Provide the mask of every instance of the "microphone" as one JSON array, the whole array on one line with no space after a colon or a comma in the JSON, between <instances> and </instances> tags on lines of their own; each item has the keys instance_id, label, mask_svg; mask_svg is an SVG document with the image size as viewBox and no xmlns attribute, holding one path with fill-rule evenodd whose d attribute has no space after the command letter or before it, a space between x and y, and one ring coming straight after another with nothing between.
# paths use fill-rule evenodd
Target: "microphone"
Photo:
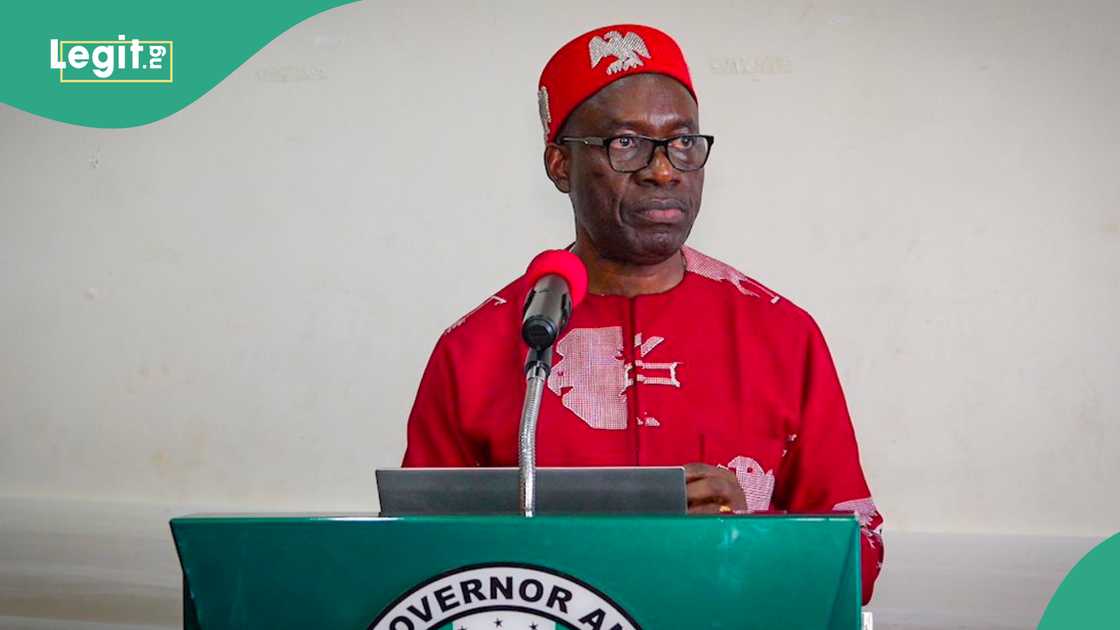
<instances>
[{"instance_id":1,"label":"microphone","mask_svg":"<svg viewBox=\"0 0 1120 630\"><path fill-rule=\"evenodd\" d=\"M536 435L543 392L551 369L552 355L551 347L570 318L573 308L579 304L586 295L588 283L587 269L576 255L564 250L547 250L535 257L527 269L525 277L532 288L527 295L523 311L522 338L531 347L526 356L525 374L526 386L518 437L519 485L519 503L522 514L529 517L534 516L536 501Z\"/></svg>"},{"instance_id":2,"label":"microphone","mask_svg":"<svg viewBox=\"0 0 1120 630\"><path fill-rule=\"evenodd\" d=\"M523 314L522 337L529 346L538 352L542 352L553 344L570 318L572 311L586 295L588 283L587 271L579 257L565 250L546 250L535 257L530 264L525 275L532 287L526 298Z\"/></svg>"}]
</instances>

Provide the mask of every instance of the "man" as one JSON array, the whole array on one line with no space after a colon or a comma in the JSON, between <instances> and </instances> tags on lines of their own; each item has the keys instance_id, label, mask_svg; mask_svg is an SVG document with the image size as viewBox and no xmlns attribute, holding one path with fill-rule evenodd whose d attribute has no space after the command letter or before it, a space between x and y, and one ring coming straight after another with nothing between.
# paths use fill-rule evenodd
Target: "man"
<instances>
[{"instance_id":1,"label":"man","mask_svg":"<svg viewBox=\"0 0 1120 630\"><path fill-rule=\"evenodd\" d=\"M589 292L555 346L555 361L541 407L538 435L539 466L685 465L690 514L783 510L794 512L854 510L862 525L863 591L866 604L883 559L879 517L862 473L853 429L833 363L819 328L806 312L729 266L684 245L700 207L705 165L714 139L700 134L697 100L683 55L669 35L650 27L630 24L599 28L574 39L556 53L542 72L538 94L545 135L544 166L555 188L569 196L574 212L576 238L571 250L583 260L589 273ZM521 307L529 288L524 277L506 286L450 327L439 340L422 379L409 422L405 466L515 466L526 348L520 340Z\"/></svg>"}]
</instances>

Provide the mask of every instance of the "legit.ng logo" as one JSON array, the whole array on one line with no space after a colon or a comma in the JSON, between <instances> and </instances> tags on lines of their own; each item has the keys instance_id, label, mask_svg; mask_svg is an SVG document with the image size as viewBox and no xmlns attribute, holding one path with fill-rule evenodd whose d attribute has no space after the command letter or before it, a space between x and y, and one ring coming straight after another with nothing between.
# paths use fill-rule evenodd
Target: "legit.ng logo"
<instances>
[{"instance_id":1,"label":"legit.ng logo","mask_svg":"<svg viewBox=\"0 0 1120 630\"><path fill-rule=\"evenodd\" d=\"M173 67L173 40L152 40L128 39L121 33L116 40L50 40L50 69L58 71L59 83L172 83L174 78Z\"/></svg>"}]
</instances>

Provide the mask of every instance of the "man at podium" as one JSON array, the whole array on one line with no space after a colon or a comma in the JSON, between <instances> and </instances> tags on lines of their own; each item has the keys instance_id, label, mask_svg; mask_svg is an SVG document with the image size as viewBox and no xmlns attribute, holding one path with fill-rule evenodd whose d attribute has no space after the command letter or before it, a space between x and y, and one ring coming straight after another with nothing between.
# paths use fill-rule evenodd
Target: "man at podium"
<instances>
[{"instance_id":1,"label":"man at podium","mask_svg":"<svg viewBox=\"0 0 1120 630\"><path fill-rule=\"evenodd\" d=\"M700 208L705 167L715 140L700 129L697 98L682 51L669 35L645 25L621 24L594 29L568 42L546 63L537 86L546 172L556 189L570 197L576 238L569 248L588 268L589 292L554 347L555 360L540 409L538 463L543 466L685 466L690 514L748 513L771 510L798 512L854 511L861 525L863 599L868 602L883 559L880 517L862 472L855 435L834 365L822 334L810 314L736 269L685 245ZM405 467L516 466L526 347L518 334L529 281L519 277L448 328L436 344L422 378L409 422Z\"/></svg>"}]
</instances>

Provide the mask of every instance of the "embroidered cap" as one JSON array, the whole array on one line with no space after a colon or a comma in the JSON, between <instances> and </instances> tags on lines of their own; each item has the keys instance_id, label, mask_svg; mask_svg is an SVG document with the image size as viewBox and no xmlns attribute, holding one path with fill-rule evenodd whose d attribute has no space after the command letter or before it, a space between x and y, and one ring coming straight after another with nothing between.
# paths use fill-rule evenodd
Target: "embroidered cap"
<instances>
[{"instance_id":1,"label":"embroidered cap","mask_svg":"<svg viewBox=\"0 0 1120 630\"><path fill-rule=\"evenodd\" d=\"M545 142L553 142L561 126L577 106L613 81L638 73L654 73L670 76L685 86L693 97L697 99L692 83L688 66L678 45L669 35L652 27L634 24L619 24L595 29L577 37L566 44L555 53L543 69L538 86L538 101Z\"/></svg>"}]
</instances>

